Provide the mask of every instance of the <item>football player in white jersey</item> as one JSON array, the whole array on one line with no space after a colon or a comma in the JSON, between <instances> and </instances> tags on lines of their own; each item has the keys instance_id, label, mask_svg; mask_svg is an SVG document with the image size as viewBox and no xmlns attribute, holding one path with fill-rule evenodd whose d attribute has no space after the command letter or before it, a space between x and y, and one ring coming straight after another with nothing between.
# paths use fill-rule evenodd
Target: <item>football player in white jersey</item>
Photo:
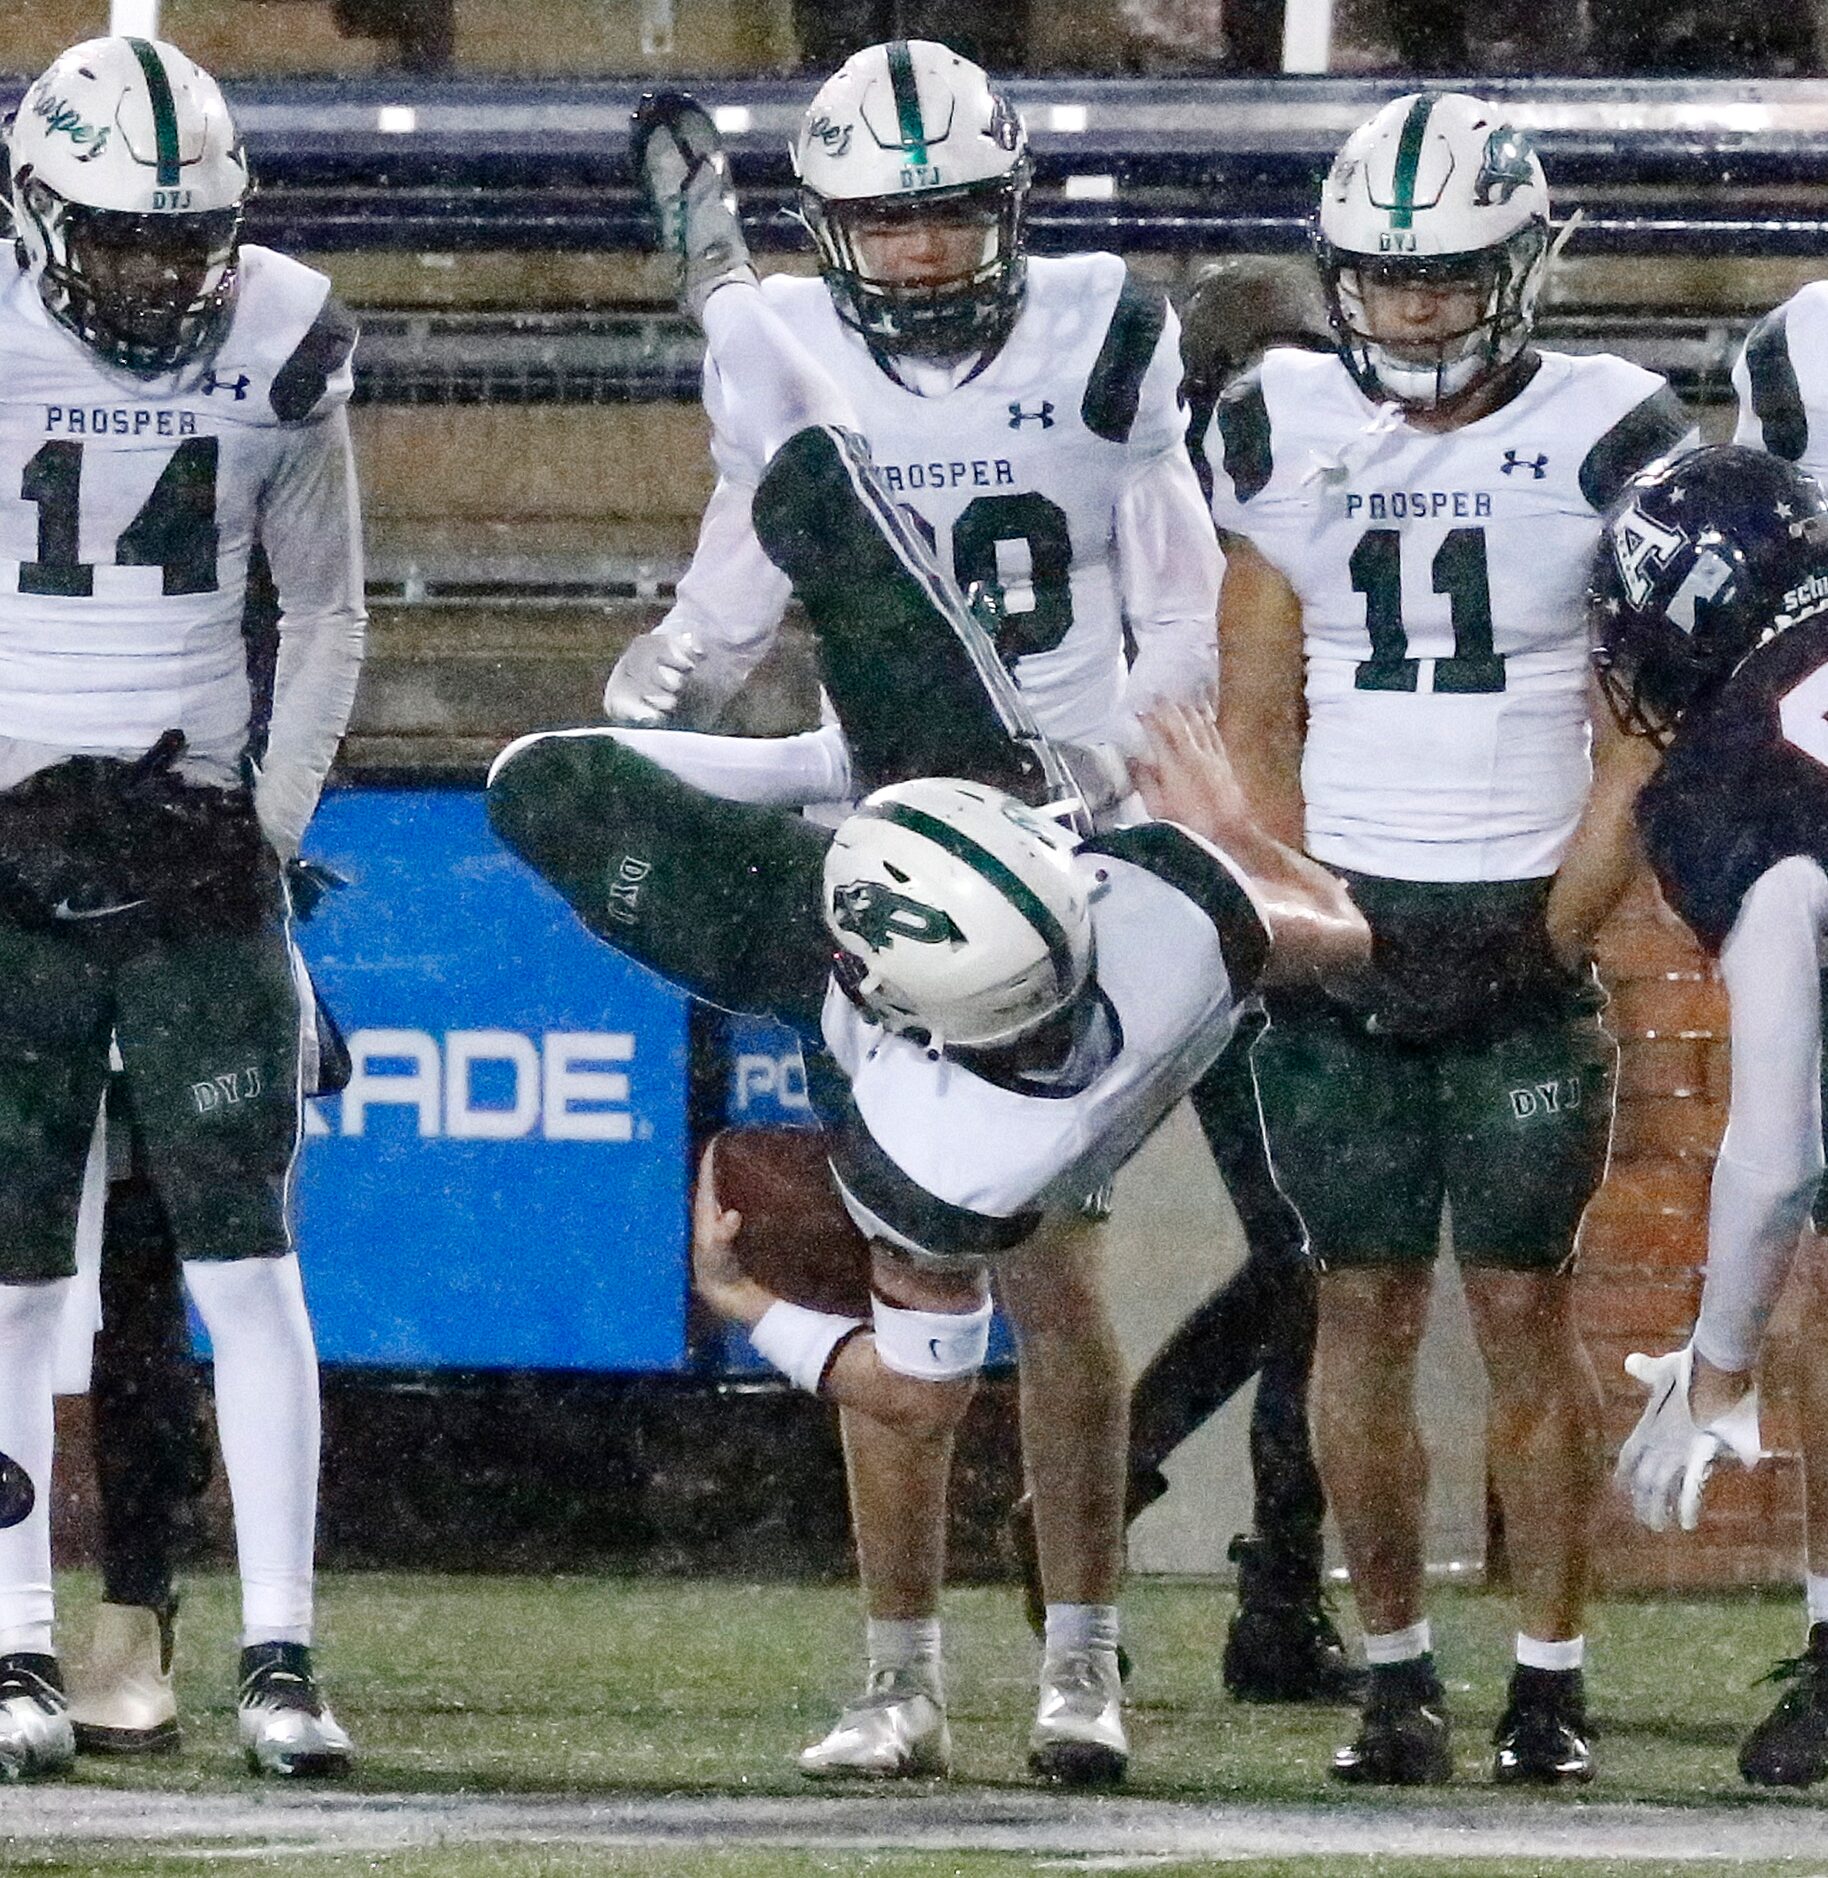
<instances>
[{"instance_id":1,"label":"football player in white jersey","mask_svg":"<svg viewBox=\"0 0 1828 1878\"><path fill-rule=\"evenodd\" d=\"M1682 1349L1626 1359L1650 1397L1619 1458L1617 1475L1652 1530L1697 1525L1711 1468L1727 1453L1752 1467L1760 1458L1757 1370L1773 1311L1793 1266L1806 1280L1797 1392L1806 1504L1806 1647L1769 1678L1786 1686L1775 1708L1741 1743L1739 1769L1753 1784L1808 1786L1828 1775L1828 1513L1820 1487L1828 1472L1828 1266L1818 1232L1822 1216L1822 952L1828 916L1828 499L1802 470L1761 451L1720 445L1654 467L1628 485L1594 568L1594 657L1625 724L1664 750L1661 768L1638 801L1646 849L1666 897L1718 963L1730 1003L1732 1066L1729 1117L1711 1179L1705 1283L1694 1328Z\"/></svg>"},{"instance_id":2,"label":"football player in white jersey","mask_svg":"<svg viewBox=\"0 0 1828 1878\"><path fill-rule=\"evenodd\" d=\"M172 45L116 36L74 46L28 89L6 138L18 266L0 296L0 947L0 1443L38 1487L33 1514L0 1535L0 1758L12 1773L58 1772L73 1740L54 1650L47 1499L52 1437L49 1333L68 1285L82 1163L116 1042L140 1140L213 1348L218 1426L234 1507L244 1602L238 1729L254 1769L286 1775L345 1771L352 1748L317 1692L310 1655L319 1414L316 1358L284 1205L298 1134L303 1033L280 867L295 856L352 705L364 634L358 513L346 415L355 327L319 273L240 239L247 161L218 86ZM250 689L240 623L254 548L269 560L284 614L270 732L257 770L248 759Z\"/></svg>"},{"instance_id":3,"label":"football player in white jersey","mask_svg":"<svg viewBox=\"0 0 1828 1878\"><path fill-rule=\"evenodd\" d=\"M961 588L978 587L1027 712L1055 746L1068 746L1084 792L1102 807L1124 793L1139 711L1157 699L1195 697L1214 681L1217 547L1184 446L1176 320L1115 255L1029 258L1020 237L1030 165L1021 121L977 67L934 43L896 41L858 53L813 99L794 151L822 278L771 277L760 295L834 383L890 497L911 514ZM1097 1228L1062 1215L1035 1249L999 1268L999 1289L1019 1342L1025 1459L1034 1501L1050 1650L1115 1630L1124 1504L1125 1376L1099 1281ZM671 615L626 652L606 688L609 718L625 725L705 725L774 641L792 584L758 542L753 502L767 458L768 402L713 338L704 387L720 477ZM867 1604L881 1624L921 1618L921 1651L937 1653L938 1547L948 1455L915 1454L889 1430L846 1425L853 1482L882 1482L855 1495ZM946 734L928 675L883 633L850 690L880 692L883 722L865 722L854 708L826 735L831 794L850 796L891 778L882 741L904 742L908 723ZM807 1774L911 1771L846 1723L802 1759ZM874 1507L890 1501L936 1536L921 1548L873 1540ZM871 1664L890 1667L903 1633L878 1626ZM934 763L913 755L901 774L934 773ZM849 673L827 670L828 689L849 684ZM1137 650L1126 669L1125 625Z\"/></svg>"},{"instance_id":4,"label":"football player in white jersey","mask_svg":"<svg viewBox=\"0 0 1828 1878\"><path fill-rule=\"evenodd\" d=\"M1345 876L1377 939L1375 982L1361 996L1277 1001L1256 1061L1276 1167L1307 1225L1321 1277L1315 1425L1328 1498L1338 1518L1373 1674L1359 1737L1336 1754L1333 1772L1346 1781L1425 1783L1450 1777L1449 1731L1422 1601L1426 1473L1412 1392L1444 1202L1492 1392L1489 1448L1522 1608L1516 1662L1494 1759L1500 1781L1566 1782L1590 1777L1581 1673L1590 1516L1598 1479L1596 1380L1574 1326L1570 1268L1581 1213L1605 1170L1614 1064L1588 948L1636 865L1630 807L1649 762L1594 701L1587 666L1582 593L1603 510L1629 475L1691 432L1664 382L1617 358L1546 354L1529 343L1552 246L1547 189L1536 154L1495 108L1457 93L1397 99L1346 141L1323 186L1317 246L1338 352L1274 350L1219 403L1205 444L1227 565L1221 609L1222 732L1265 824Z\"/></svg>"}]
</instances>

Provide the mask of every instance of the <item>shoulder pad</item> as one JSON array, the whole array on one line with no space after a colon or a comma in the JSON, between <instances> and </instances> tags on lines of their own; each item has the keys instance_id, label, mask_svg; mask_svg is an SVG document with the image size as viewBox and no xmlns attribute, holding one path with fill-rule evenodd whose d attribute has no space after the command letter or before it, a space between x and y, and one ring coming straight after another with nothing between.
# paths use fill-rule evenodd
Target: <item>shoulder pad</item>
<instances>
[{"instance_id":1,"label":"shoulder pad","mask_svg":"<svg viewBox=\"0 0 1828 1878\"><path fill-rule=\"evenodd\" d=\"M1231 865L1220 859L1214 848L1173 823L1147 822L1114 830L1081 844L1080 855L1105 854L1146 870L1194 904L1216 928L1234 999L1242 999L1254 988L1268 961L1271 939L1263 919Z\"/></svg>"},{"instance_id":2,"label":"shoulder pad","mask_svg":"<svg viewBox=\"0 0 1828 1878\"><path fill-rule=\"evenodd\" d=\"M1745 355L1753 412L1760 422L1765 449L1791 462L1801 460L1808 442L1807 418L1788 342L1787 319L1791 303L1786 303L1760 318L1747 337Z\"/></svg>"},{"instance_id":3,"label":"shoulder pad","mask_svg":"<svg viewBox=\"0 0 1828 1878\"><path fill-rule=\"evenodd\" d=\"M1580 465L1578 480L1582 494L1594 510L1603 512L1634 473L1674 447L1693 427L1693 421L1668 383L1662 383L1616 421L1593 445Z\"/></svg>"},{"instance_id":4,"label":"shoulder pad","mask_svg":"<svg viewBox=\"0 0 1828 1878\"><path fill-rule=\"evenodd\" d=\"M1143 380L1165 328L1168 306L1163 291L1139 280L1127 267L1099 352L1087 377L1080 416L1092 434L1114 443L1127 442L1138 411Z\"/></svg>"},{"instance_id":5,"label":"shoulder pad","mask_svg":"<svg viewBox=\"0 0 1828 1878\"><path fill-rule=\"evenodd\" d=\"M1272 432L1260 367L1254 367L1232 380L1218 396L1213 413L1222 447L1224 467L1240 503L1248 503L1266 487L1273 472ZM1205 475L1210 480L1210 466Z\"/></svg>"},{"instance_id":6,"label":"shoulder pad","mask_svg":"<svg viewBox=\"0 0 1828 1878\"><path fill-rule=\"evenodd\" d=\"M351 358L360 329L354 315L332 294L327 295L313 322L275 375L270 388L270 405L282 423L299 422L310 416L326 393L333 376L345 368Z\"/></svg>"}]
</instances>

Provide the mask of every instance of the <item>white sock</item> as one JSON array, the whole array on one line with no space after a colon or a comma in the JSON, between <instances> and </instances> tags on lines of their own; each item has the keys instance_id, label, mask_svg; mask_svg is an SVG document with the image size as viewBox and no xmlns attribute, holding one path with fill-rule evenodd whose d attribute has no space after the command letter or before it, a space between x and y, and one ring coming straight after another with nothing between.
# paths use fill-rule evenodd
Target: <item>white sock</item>
<instances>
[{"instance_id":1,"label":"white sock","mask_svg":"<svg viewBox=\"0 0 1828 1878\"><path fill-rule=\"evenodd\" d=\"M1811 1626L1817 1623L1828 1622L1828 1573L1818 1573L1809 1570L1805 1576L1805 1587L1808 1619Z\"/></svg>"},{"instance_id":2,"label":"white sock","mask_svg":"<svg viewBox=\"0 0 1828 1878\"><path fill-rule=\"evenodd\" d=\"M830 424L857 432L861 428L849 398L785 323L759 289L733 281L712 294L702 310L721 429L762 465L796 432L812 427Z\"/></svg>"},{"instance_id":3,"label":"white sock","mask_svg":"<svg viewBox=\"0 0 1828 1878\"><path fill-rule=\"evenodd\" d=\"M1115 1651L1119 1641L1119 1613L1116 1605L1048 1603L1045 1608L1045 1652L1050 1655L1066 1651L1087 1649Z\"/></svg>"},{"instance_id":4,"label":"white sock","mask_svg":"<svg viewBox=\"0 0 1828 1878\"><path fill-rule=\"evenodd\" d=\"M0 1532L0 1652L53 1653L53 1603L49 1508L54 1439L52 1372L60 1318L75 1281L62 1279L35 1283L0 1284L0 1449L23 1468L35 1490L32 1510L22 1522Z\"/></svg>"},{"instance_id":5,"label":"white sock","mask_svg":"<svg viewBox=\"0 0 1828 1878\"><path fill-rule=\"evenodd\" d=\"M933 1616L905 1619L866 1618L866 1648L870 1672L888 1668L909 1668L918 1670L938 1694L942 1687L942 1643L940 1618Z\"/></svg>"},{"instance_id":6,"label":"white sock","mask_svg":"<svg viewBox=\"0 0 1828 1878\"><path fill-rule=\"evenodd\" d=\"M1380 1634L1366 1633L1363 1639L1367 1663L1374 1667L1394 1665L1418 1659L1430 1653L1432 1645L1430 1622L1425 1618L1398 1631Z\"/></svg>"},{"instance_id":7,"label":"white sock","mask_svg":"<svg viewBox=\"0 0 1828 1878\"><path fill-rule=\"evenodd\" d=\"M1584 1662L1584 1635L1566 1640L1541 1640L1519 1632L1515 1641L1515 1659L1518 1665L1548 1671L1564 1672L1582 1669Z\"/></svg>"},{"instance_id":8,"label":"white sock","mask_svg":"<svg viewBox=\"0 0 1828 1878\"><path fill-rule=\"evenodd\" d=\"M232 1499L243 1604L243 1642L311 1642L313 1607L312 1569L320 1441L320 1409L317 1361L296 1255L184 1263L184 1278L209 1333L213 1352L218 1432Z\"/></svg>"}]
</instances>

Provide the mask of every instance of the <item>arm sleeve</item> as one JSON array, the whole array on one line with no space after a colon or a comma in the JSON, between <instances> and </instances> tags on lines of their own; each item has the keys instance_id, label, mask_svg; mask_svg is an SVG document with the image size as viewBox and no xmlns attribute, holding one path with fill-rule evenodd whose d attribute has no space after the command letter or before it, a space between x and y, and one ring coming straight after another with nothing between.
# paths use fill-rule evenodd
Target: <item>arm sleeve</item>
<instances>
[{"instance_id":1,"label":"arm sleeve","mask_svg":"<svg viewBox=\"0 0 1828 1878\"><path fill-rule=\"evenodd\" d=\"M665 729L614 728L611 734L620 742L702 791L727 801L792 807L846 800L852 793L850 754L840 727L832 720L816 730L785 737L750 738Z\"/></svg>"},{"instance_id":2,"label":"arm sleeve","mask_svg":"<svg viewBox=\"0 0 1828 1878\"><path fill-rule=\"evenodd\" d=\"M1815 860L1792 856L1766 872L1748 893L1720 956L1730 1002L1732 1069L1729 1118L1711 1186L1707 1270L1694 1343L1709 1362L1734 1370L1753 1366L1822 1174L1820 936L1828 925L1828 878Z\"/></svg>"},{"instance_id":3,"label":"arm sleeve","mask_svg":"<svg viewBox=\"0 0 1828 1878\"><path fill-rule=\"evenodd\" d=\"M657 630L675 640L689 635L699 650L693 678L708 700L720 705L736 692L772 646L791 595L791 581L767 558L751 522L754 485L721 474L704 514L691 563L678 582L674 604Z\"/></svg>"},{"instance_id":4,"label":"arm sleeve","mask_svg":"<svg viewBox=\"0 0 1828 1878\"><path fill-rule=\"evenodd\" d=\"M359 502L347 413L339 403L310 421L282 432L280 461L262 496L260 536L270 563L280 603L279 646L268 744L255 791L255 805L264 832L283 858L295 855L351 714L365 645L366 624Z\"/></svg>"},{"instance_id":5,"label":"arm sleeve","mask_svg":"<svg viewBox=\"0 0 1828 1878\"><path fill-rule=\"evenodd\" d=\"M1196 698L1214 688L1217 678L1216 612L1222 561L1212 523L1186 450L1178 441L1139 470L1118 500L1115 522L1123 605L1135 648L1121 716L1112 727L1112 739L1130 755L1140 752L1139 715L1161 700Z\"/></svg>"}]
</instances>

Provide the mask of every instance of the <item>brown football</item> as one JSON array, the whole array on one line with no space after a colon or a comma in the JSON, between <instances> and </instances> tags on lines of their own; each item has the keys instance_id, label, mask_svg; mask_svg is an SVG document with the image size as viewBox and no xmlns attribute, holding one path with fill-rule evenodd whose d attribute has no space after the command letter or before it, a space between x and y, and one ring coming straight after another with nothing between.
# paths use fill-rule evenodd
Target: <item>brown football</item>
<instances>
[{"instance_id":1,"label":"brown football","mask_svg":"<svg viewBox=\"0 0 1828 1878\"><path fill-rule=\"evenodd\" d=\"M732 1128L715 1136L712 1166L718 1203L741 1212L742 1224L734 1249L744 1271L779 1297L808 1308L866 1319L870 1316L870 1246L843 1208L826 1159L824 1136L819 1130Z\"/></svg>"}]
</instances>

